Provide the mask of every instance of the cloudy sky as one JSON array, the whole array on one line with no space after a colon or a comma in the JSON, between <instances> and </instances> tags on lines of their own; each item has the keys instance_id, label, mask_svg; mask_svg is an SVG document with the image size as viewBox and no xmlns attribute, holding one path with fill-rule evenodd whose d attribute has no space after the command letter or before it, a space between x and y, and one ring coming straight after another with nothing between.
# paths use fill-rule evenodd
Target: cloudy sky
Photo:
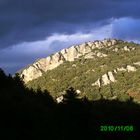
<instances>
[{"instance_id":1,"label":"cloudy sky","mask_svg":"<svg viewBox=\"0 0 140 140\"><path fill-rule=\"evenodd\" d=\"M131 41L140 42L140 0L0 0L0 67L4 69L8 73L12 73L12 74L21 68L33 62L38 58L45 57L50 54L69 46L87 41L91 41L99 39L110 38L117 38L126 40Z\"/></svg>"}]
</instances>

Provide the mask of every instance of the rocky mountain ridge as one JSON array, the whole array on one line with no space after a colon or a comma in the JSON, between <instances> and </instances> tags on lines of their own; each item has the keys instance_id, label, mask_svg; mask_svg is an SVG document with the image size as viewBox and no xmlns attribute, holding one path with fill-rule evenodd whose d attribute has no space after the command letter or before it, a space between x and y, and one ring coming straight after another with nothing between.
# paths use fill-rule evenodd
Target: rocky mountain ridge
<instances>
[{"instance_id":1,"label":"rocky mountain ridge","mask_svg":"<svg viewBox=\"0 0 140 140\"><path fill-rule=\"evenodd\" d=\"M97 100L101 98L109 99L113 99L126 100L130 98L130 96L135 98L136 100L140 101L140 84L139 86L140 80L140 45L133 42L128 42L120 40L112 39L106 39L101 41L88 42L73 46L62 50L45 58L39 59L27 68L23 69L20 75L23 79L27 87L32 88L35 90L40 89L43 91L47 89L56 100L57 98L59 103L63 99L62 97L65 92L69 87L73 87L80 95L78 96L82 97L86 96L88 99Z\"/></svg>"},{"instance_id":2,"label":"rocky mountain ridge","mask_svg":"<svg viewBox=\"0 0 140 140\"><path fill-rule=\"evenodd\" d=\"M81 45L72 46L68 48L61 50L61 51L51 55L45 58L42 58L35 62L27 68L21 71L20 76L24 79L22 80L26 83L43 75L42 74L42 73L48 71L46 70L51 70L57 67L65 61L73 61L81 56L85 55L85 59L95 58L94 57L94 56L101 57L105 57L108 55L103 53L102 53L98 51L93 51L96 49L98 49L107 48L117 44L118 40L114 39L106 39L102 41L100 41L88 42L80 44Z\"/></svg>"}]
</instances>

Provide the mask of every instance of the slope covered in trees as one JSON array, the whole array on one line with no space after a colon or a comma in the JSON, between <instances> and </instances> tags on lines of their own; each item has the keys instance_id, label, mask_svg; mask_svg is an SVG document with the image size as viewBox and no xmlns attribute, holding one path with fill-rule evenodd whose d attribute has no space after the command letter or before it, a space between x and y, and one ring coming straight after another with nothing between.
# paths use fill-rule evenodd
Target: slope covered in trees
<instances>
[{"instance_id":1,"label":"slope covered in trees","mask_svg":"<svg viewBox=\"0 0 140 140\"><path fill-rule=\"evenodd\" d=\"M113 135L118 138L123 137L135 138L139 131L140 119L140 105L133 102L132 98L127 100L126 102L122 102L117 100L109 100L101 99L97 101L90 101L85 97L79 99L76 90L72 87L68 88L65 95L62 103L58 104L55 102L48 91L43 92L40 90L35 91L26 87L18 76L13 77L9 76L6 76L2 70L0 70L0 129L1 127L0 135L1 139L16 139L20 140L31 139L38 139L36 140L45 139L55 139L59 140L78 139L93 139L108 138ZM101 126L105 125L116 126L133 126L133 131L129 131L117 130L116 132L111 129L110 131L106 132L101 132Z\"/></svg>"},{"instance_id":2,"label":"slope covered in trees","mask_svg":"<svg viewBox=\"0 0 140 140\"><path fill-rule=\"evenodd\" d=\"M61 96L63 92L71 86L80 91L80 97L86 96L90 100L97 100L102 98L100 97L104 97L104 99L112 99L116 98L120 100L120 101L124 101L128 99L133 98L138 102L140 101L140 77L139 79L140 71L140 45L132 42L126 42L117 40L116 44L111 46L101 46L93 49L90 53L82 55L78 58L74 59L74 61L66 61L54 69L46 71L38 78L28 82L26 86L30 88L36 89L40 88L42 91L46 89L50 91L51 95L55 98Z\"/></svg>"}]
</instances>

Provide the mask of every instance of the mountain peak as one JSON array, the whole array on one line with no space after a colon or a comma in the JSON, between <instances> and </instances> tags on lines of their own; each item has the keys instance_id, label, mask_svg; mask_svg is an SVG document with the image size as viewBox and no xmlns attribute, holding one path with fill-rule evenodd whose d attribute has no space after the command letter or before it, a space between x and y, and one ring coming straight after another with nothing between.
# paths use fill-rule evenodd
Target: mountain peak
<instances>
[{"instance_id":1,"label":"mountain peak","mask_svg":"<svg viewBox=\"0 0 140 140\"><path fill-rule=\"evenodd\" d=\"M105 39L101 41L97 40L92 42L93 41L86 42L78 45L72 46L68 48L62 49L62 50L51 55L45 58L42 58L36 61L27 68L23 69L20 74L20 76L24 79L22 80L26 83L43 75L42 74L42 73L48 71L46 70L51 70L55 68L61 64L65 61L73 61L81 56L85 55L85 57L86 59L91 58L93 58L95 54L96 55L99 57L106 57L107 55L97 51L93 52L94 49L101 49L105 47L110 47L117 44L120 40L112 39Z\"/></svg>"}]
</instances>

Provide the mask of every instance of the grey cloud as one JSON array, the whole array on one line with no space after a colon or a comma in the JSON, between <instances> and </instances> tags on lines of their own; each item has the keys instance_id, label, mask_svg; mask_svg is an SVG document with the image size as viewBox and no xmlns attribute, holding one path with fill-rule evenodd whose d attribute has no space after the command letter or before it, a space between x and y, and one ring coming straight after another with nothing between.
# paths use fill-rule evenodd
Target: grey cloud
<instances>
[{"instance_id":1,"label":"grey cloud","mask_svg":"<svg viewBox=\"0 0 140 140\"><path fill-rule=\"evenodd\" d=\"M42 39L47 36L54 32L62 33L60 32L66 32L70 34L85 27L86 29L86 25L93 23L98 23L101 21L105 24L103 21L107 21L111 18L129 17L140 18L139 10L140 6L139 0L101 0L4 0L0 2L0 47L6 47L18 43L25 41L32 41Z\"/></svg>"},{"instance_id":2,"label":"grey cloud","mask_svg":"<svg viewBox=\"0 0 140 140\"><path fill-rule=\"evenodd\" d=\"M112 25L112 37L117 38L129 40L135 40L139 41L140 33L140 11L139 13L140 5L140 0L0 0L0 66L4 68L7 72L14 72L20 68L28 64L33 62L36 58L40 57L44 57L51 53L56 51L69 45L76 43L74 40L66 42L61 41L57 40L57 39L50 44L48 50L44 53L42 49L41 51L36 53L36 46L28 46L33 50L32 52L28 50L26 44L25 46L21 45L24 42L34 42L38 40L44 40L49 37L54 35L54 33L58 33L59 35L64 34L72 35L78 32L85 33L91 33L92 31L93 38L100 39L106 37L110 36L110 34L107 36L107 30L111 30L109 26L105 31L102 30L98 33L94 32L95 29L99 30L99 27L103 27L105 25ZM15 46L16 44L21 44L17 47L11 52L11 46ZM1 50L4 49L4 51Z\"/></svg>"},{"instance_id":3,"label":"grey cloud","mask_svg":"<svg viewBox=\"0 0 140 140\"><path fill-rule=\"evenodd\" d=\"M124 18L117 20L113 21L112 26L112 35L114 38L118 38L128 40L136 40L140 41L140 19L134 19L136 20L129 18Z\"/></svg>"}]
</instances>

